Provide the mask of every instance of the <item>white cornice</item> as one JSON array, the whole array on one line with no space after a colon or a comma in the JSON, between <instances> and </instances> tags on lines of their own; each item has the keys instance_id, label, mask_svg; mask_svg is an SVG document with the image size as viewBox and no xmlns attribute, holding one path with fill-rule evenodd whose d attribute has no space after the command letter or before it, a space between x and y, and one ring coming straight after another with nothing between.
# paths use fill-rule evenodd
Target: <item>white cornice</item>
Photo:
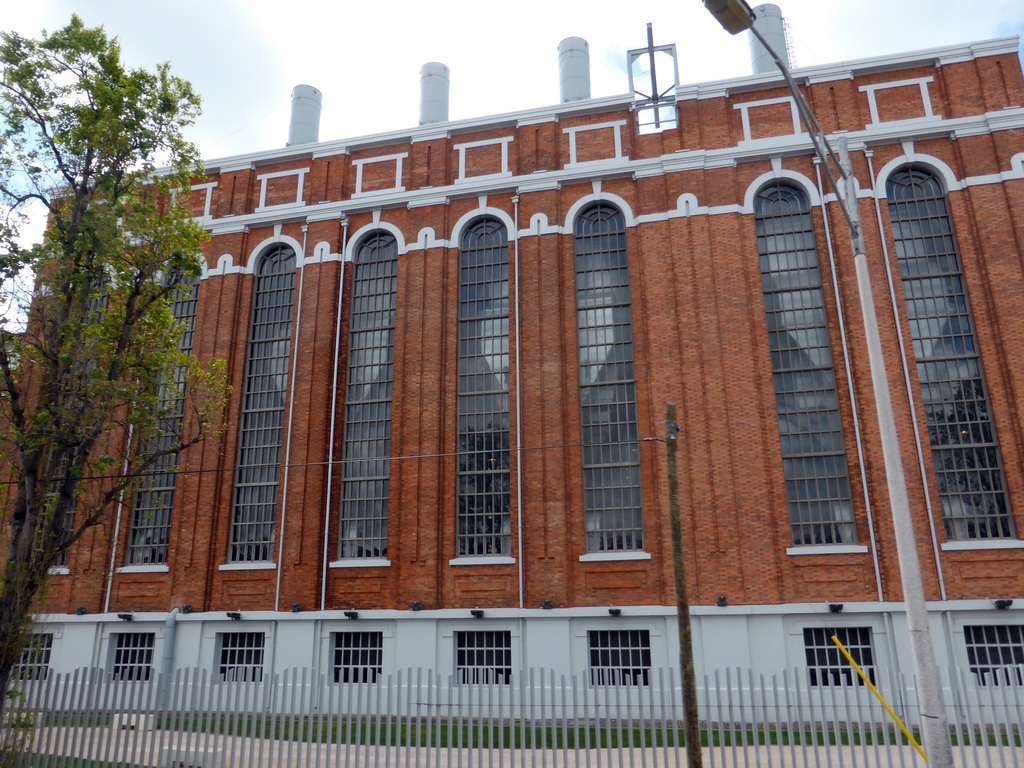
<instances>
[{"instance_id":1,"label":"white cornice","mask_svg":"<svg viewBox=\"0 0 1024 768\"><path fill-rule=\"evenodd\" d=\"M213 235L236 232L244 228L295 220L320 221L344 215L393 208L417 208L448 203L451 199L493 194L522 193L563 188L569 185L621 177L648 178L686 171L728 168L740 163L762 161L771 158L812 154L813 148L808 134L792 134L744 142L738 146L707 150L678 151L664 156L637 159L613 158L530 175L470 178L448 186L400 191L385 190L340 201L326 201L312 205L290 204L218 220L200 221ZM1024 129L1024 108L1013 108L983 115L953 119L935 117L876 124L859 131L846 133L851 151L859 151L868 147L943 136L962 137L981 135L995 131Z\"/></svg>"},{"instance_id":2,"label":"white cornice","mask_svg":"<svg viewBox=\"0 0 1024 768\"><path fill-rule=\"evenodd\" d=\"M347 139L275 148L234 156L211 159L205 162L206 171L211 174L255 168L264 164L349 154L359 150L434 140L502 126L525 126L632 108L632 94L622 94L438 124L431 124ZM794 77L805 84L849 78L857 75L901 69L916 66L939 66L995 55L1016 54L1019 44L1019 37L1009 37L795 69ZM727 97L732 94L785 85L779 74L767 73L723 80L681 85L676 90L677 101Z\"/></svg>"},{"instance_id":3,"label":"white cornice","mask_svg":"<svg viewBox=\"0 0 1024 768\"><path fill-rule=\"evenodd\" d=\"M807 84L845 79L861 75L905 69L922 66L939 66L973 60L982 57L1017 53L1020 41L1018 36L885 55L862 59L794 69L792 73L795 80ZM681 85L676 90L677 101L724 97L733 94L773 87L786 87L781 73L769 72L739 77L728 80Z\"/></svg>"},{"instance_id":4,"label":"white cornice","mask_svg":"<svg viewBox=\"0 0 1024 768\"><path fill-rule=\"evenodd\" d=\"M229 169L253 168L263 164L283 162L306 158L317 158L335 155L350 154L359 150L439 139L498 127L558 121L567 117L588 115L626 109L633 103L632 94L617 95L508 113L437 124L431 124L354 138L263 150L247 154L203 161L208 174L214 174Z\"/></svg>"}]
</instances>

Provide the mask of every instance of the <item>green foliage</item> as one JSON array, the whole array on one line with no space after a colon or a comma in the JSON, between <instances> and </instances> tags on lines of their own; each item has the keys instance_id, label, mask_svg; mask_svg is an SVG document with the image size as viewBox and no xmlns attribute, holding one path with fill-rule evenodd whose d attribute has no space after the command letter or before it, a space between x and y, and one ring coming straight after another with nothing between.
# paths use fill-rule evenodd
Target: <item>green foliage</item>
<instances>
[{"instance_id":1,"label":"green foliage","mask_svg":"<svg viewBox=\"0 0 1024 768\"><path fill-rule=\"evenodd\" d=\"M44 586L47 572L85 531L101 522L114 504L160 455L176 452L219 428L225 394L222 365L202 365L177 349L181 333L170 304L178 289L199 277L201 248L207 236L174 194L203 177L196 151L182 134L199 112L199 100L189 85L160 64L154 71L127 68L121 61L118 41L73 17L67 27L36 39L0 33L0 211L0 280L32 271L35 289L25 303L26 317L0 320L0 465L8 492L2 510L9 550L0 587L0 691L4 690L34 598ZM48 226L42 243L27 248L17 242L19 216L35 207L47 214Z\"/></svg>"}]
</instances>

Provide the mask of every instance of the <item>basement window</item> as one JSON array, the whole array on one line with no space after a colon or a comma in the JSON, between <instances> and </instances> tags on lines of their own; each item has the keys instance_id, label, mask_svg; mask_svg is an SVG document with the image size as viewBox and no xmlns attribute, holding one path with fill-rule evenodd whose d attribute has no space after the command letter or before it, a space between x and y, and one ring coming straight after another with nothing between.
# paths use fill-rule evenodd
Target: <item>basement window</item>
<instances>
[{"instance_id":1,"label":"basement window","mask_svg":"<svg viewBox=\"0 0 1024 768\"><path fill-rule=\"evenodd\" d=\"M151 675L155 638L155 633L139 632L131 633L117 633L113 635L114 641L114 652L112 670L112 676L114 680L138 681L148 681Z\"/></svg>"},{"instance_id":2,"label":"basement window","mask_svg":"<svg viewBox=\"0 0 1024 768\"><path fill-rule=\"evenodd\" d=\"M649 630L597 630L588 632L588 641L590 672L590 685L595 686L650 686L651 647Z\"/></svg>"},{"instance_id":3,"label":"basement window","mask_svg":"<svg viewBox=\"0 0 1024 768\"><path fill-rule=\"evenodd\" d=\"M1024 625L979 625L964 627L965 639L969 668L979 686L1024 686Z\"/></svg>"},{"instance_id":4,"label":"basement window","mask_svg":"<svg viewBox=\"0 0 1024 768\"><path fill-rule=\"evenodd\" d=\"M333 679L335 683L375 683L382 672L383 632L339 632L333 634Z\"/></svg>"},{"instance_id":5,"label":"basement window","mask_svg":"<svg viewBox=\"0 0 1024 768\"><path fill-rule=\"evenodd\" d=\"M507 685L511 683L512 664L511 631L464 631L455 633L456 668L456 678L459 684L496 684Z\"/></svg>"},{"instance_id":6,"label":"basement window","mask_svg":"<svg viewBox=\"0 0 1024 768\"><path fill-rule=\"evenodd\" d=\"M48 678L51 653L53 644L53 633L34 633L29 638L23 650L12 675L13 680L44 680Z\"/></svg>"},{"instance_id":7,"label":"basement window","mask_svg":"<svg viewBox=\"0 0 1024 768\"><path fill-rule=\"evenodd\" d=\"M218 634L219 658L218 674L224 682L260 682L263 678L263 667L265 636L264 632L227 632Z\"/></svg>"},{"instance_id":8,"label":"basement window","mask_svg":"<svg viewBox=\"0 0 1024 768\"><path fill-rule=\"evenodd\" d=\"M805 653L810 685L816 687L864 685L863 681L832 640L833 635L840 641L873 684L875 683L875 665L871 627L833 627L829 628L809 627L803 630L804 635Z\"/></svg>"}]
</instances>

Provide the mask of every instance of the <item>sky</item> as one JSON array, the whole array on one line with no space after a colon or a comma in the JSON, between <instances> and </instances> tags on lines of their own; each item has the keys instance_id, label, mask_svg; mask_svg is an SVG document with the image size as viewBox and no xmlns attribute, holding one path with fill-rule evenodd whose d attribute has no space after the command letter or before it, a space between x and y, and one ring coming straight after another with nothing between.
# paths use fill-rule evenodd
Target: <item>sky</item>
<instances>
[{"instance_id":1,"label":"sky","mask_svg":"<svg viewBox=\"0 0 1024 768\"><path fill-rule=\"evenodd\" d=\"M339 140L416 126L419 115L419 71L424 62L441 61L451 69L450 119L472 118L555 104L559 101L557 45L566 36L584 37L590 46L593 97L628 93L625 51L646 46L646 23L652 23L655 45L676 44L681 83L698 83L750 73L747 35L729 36L697 0L608 1L518 0L508 3L461 0L363 2L328 0L5 0L0 29L32 37L64 26L73 14L119 38L128 65L149 68L166 60L174 73L190 81L203 99L203 114L187 134L207 160L286 145L292 86L311 84L324 93L320 140ZM1024 3L1020 0L778 0L789 27L795 68L1014 35L1024 36Z\"/></svg>"}]
</instances>

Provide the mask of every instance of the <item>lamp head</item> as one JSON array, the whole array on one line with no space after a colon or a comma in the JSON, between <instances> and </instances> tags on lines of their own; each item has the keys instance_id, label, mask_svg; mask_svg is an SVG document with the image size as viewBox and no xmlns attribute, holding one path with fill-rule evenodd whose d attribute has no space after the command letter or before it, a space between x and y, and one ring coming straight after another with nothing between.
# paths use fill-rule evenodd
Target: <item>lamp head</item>
<instances>
[{"instance_id":1,"label":"lamp head","mask_svg":"<svg viewBox=\"0 0 1024 768\"><path fill-rule=\"evenodd\" d=\"M749 5L743 0L703 0L704 6L714 17L726 31L733 35L748 30L753 26L754 18L753 12Z\"/></svg>"}]
</instances>

